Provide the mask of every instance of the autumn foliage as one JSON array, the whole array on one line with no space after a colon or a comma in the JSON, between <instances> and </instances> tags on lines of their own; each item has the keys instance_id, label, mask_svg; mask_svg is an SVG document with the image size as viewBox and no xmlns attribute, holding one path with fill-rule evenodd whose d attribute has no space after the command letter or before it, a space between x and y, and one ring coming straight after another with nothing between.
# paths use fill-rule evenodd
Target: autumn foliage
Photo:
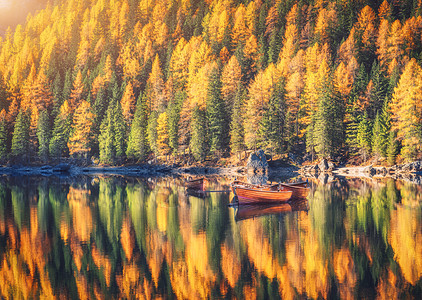
<instances>
[{"instance_id":1,"label":"autumn foliage","mask_svg":"<svg viewBox=\"0 0 422 300\"><path fill-rule=\"evenodd\" d=\"M0 108L5 113L2 133L6 142L0 159L47 159L65 157L98 157L106 139L100 138L103 119L124 120L122 129L111 130L110 140L120 140L110 163L127 160L140 161L150 154L178 156L189 152L199 159L227 156L243 149L260 147L278 153L310 154L314 157L336 158L341 152L353 156L362 152L362 147L357 140L359 125L366 111L371 132L377 115L382 115L383 145L397 144L400 156L410 160L422 156L420 147L422 118L420 98L417 91L422 45L422 9L420 1L253 1L223 0L205 1L111 0L57 1L27 18L27 22L6 33L0 40ZM204 114L201 126L192 125L195 106ZM136 133L137 141L150 136L149 141L136 144L127 140ZM370 148L367 155L386 156L385 152ZM195 130L199 130L206 140L198 144ZM70 115L64 116L61 107L66 103ZM186 93L182 100L175 95ZM169 119L167 131L164 115ZM135 113L142 106L142 113Z\"/></svg>"}]
</instances>

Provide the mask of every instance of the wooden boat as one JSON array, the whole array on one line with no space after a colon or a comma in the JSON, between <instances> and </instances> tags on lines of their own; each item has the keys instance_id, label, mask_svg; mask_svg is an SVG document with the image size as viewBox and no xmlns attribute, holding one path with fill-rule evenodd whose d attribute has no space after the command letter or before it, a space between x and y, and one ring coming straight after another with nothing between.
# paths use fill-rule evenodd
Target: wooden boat
<instances>
[{"instance_id":1,"label":"wooden boat","mask_svg":"<svg viewBox=\"0 0 422 300\"><path fill-rule=\"evenodd\" d=\"M201 178L197 179L191 179L186 181L185 183L185 187L189 189L201 190L201 192L204 188L204 178Z\"/></svg>"},{"instance_id":2,"label":"wooden boat","mask_svg":"<svg viewBox=\"0 0 422 300\"><path fill-rule=\"evenodd\" d=\"M293 198L306 198L309 194L310 190L307 182L301 182L297 183L293 183L287 184L280 183L278 184L279 186L284 188L293 192L292 197Z\"/></svg>"},{"instance_id":3,"label":"wooden boat","mask_svg":"<svg viewBox=\"0 0 422 300\"><path fill-rule=\"evenodd\" d=\"M252 185L244 183L242 184L236 182L231 184L232 191L237 197L239 204L246 204L275 203L286 202L290 199L293 192L289 190L284 189L273 189L271 186L267 185L260 186L256 185Z\"/></svg>"},{"instance_id":4,"label":"wooden boat","mask_svg":"<svg viewBox=\"0 0 422 300\"><path fill-rule=\"evenodd\" d=\"M248 205L250 204L242 205L238 205L236 211L235 220L238 221L247 219L252 218L278 214L283 214L295 211L308 211L308 203L306 199L301 199L301 200L285 203L272 204L254 205Z\"/></svg>"},{"instance_id":5,"label":"wooden boat","mask_svg":"<svg viewBox=\"0 0 422 300\"><path fill-rule=\"evenodd\" d=\"M290 183L286 184L280 183L275 184L255 185L246 183L238 181L235 181L231 184L234 185L246 186L253 189L262 189L271 191L275 191L279 190L281 191L286 190L291 191L293 192L291 197L294 198L306 198L308 195L310 190L307 182Z\"/></svg>"}]
</instances>

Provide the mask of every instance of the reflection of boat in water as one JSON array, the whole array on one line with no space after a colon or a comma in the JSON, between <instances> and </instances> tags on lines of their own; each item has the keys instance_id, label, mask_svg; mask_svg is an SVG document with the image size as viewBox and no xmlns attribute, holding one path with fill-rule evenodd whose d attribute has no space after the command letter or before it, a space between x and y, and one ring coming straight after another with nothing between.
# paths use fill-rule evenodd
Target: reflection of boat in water
<instances>
[{"instance_id":1,"label":"reflection of boat in water","mask_svg":"<svg viewBox=\"0 0 422 300\"><path fill-rule=\"evenodd\" d=\"M234 181L231 185L233 192L238 198L239 203L257 204L264 203L274 203L285 202L293 198L306 198L309 192L309 189L306 182L302 182L293 184L281 184L281 183L269 185L270 184L256 185L242 182L238 181Z\"/></svg>"},{"instance_id":2,"label":"reflection of boat in water","mask_svg":"<svg viewBox=\"0 0 422 300\"><path fill-rule=\"evenodd\" d=\"M186 180L185 185L186 188L189 189L201 190L202 192L204 189L204 178L201 178L197 179L190 179Z\"/></svg>"},{"instance_id":3,"label":"reflection of boat in water","mask_svg":"<svg viewBox=\"0 0 422 300\"><path fill-rule=\"evenodd\" d=\"M199 198L205 198L206 194L206 192L200 189L192 188L187 188L186 190L186 194L189 196L191 196Z\"/></svg>"},{"instance_id":4,"label":"reflection of boat in water","mask_svg":"<svg viewBox=\"0 0 422 300\"><path fill-rule=\"evenodd\" d=\"M237 221L258 217L269 215L273 215L287 213L295 211L308 211L308 201L305 199L300 199L295 201L283 203L275 204L251 205L245 204L247 205L240 205L236 206L237 208L235 219Z\"/></svg>"}]
</instances>

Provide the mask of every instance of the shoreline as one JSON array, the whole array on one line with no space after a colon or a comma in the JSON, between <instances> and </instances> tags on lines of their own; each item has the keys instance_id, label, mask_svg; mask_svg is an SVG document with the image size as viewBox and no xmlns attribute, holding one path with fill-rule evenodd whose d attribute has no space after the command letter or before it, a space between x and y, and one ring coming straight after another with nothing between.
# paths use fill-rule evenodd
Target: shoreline
<instances>
[{"instance_id":1,"label":"shoreline","mask_svg":"<svg viewBox=\"0 0 422 300\"><path fill-rule=\"evenodd\" d=\"M52 176L61 177L71 177L84 175L91 176L99 175L110 176L148 177L171 176L201 176L214 175L239 177L242 176L253 176L261 174L270 178L288 178L300 176L308 178L317 178L325 175L349 178L382 178L403 179L422 175L422 161L401 165L397 165L388 168L384 167L362 166L334 167L323 170L316 165L302 166L297 167L292 165L288 166L270 166L267 171L263 173L257 172L242 166L232 167L188 166L156 165L144 164L140 165L118 166L80 166L64 163L56 165L48 165L34 166L20 165L0 166L0 174L7 176L39 176L48 177Z\"/></svg>"}]
</instances>

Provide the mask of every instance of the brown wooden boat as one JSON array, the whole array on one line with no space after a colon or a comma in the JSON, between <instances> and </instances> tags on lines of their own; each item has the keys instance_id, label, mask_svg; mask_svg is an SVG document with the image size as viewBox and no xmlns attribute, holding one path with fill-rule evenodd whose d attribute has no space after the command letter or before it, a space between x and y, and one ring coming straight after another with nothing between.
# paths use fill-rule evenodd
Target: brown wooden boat
<instances>
[{"instance_id":1,"label":"brown wooden boat","mask_svg":"<svg viewBox=\"0 0 422 300\"><path fill-rule=\"evenodd\" d=\"M285 203L272 204L254 205L248 205L250 204L242 205L238 205L236 211L235 220L238 221L247 219L252 218L265 216L270 215L283 214L295 211L308 211L308 203L306 199L301 199L301 200Z\"/></svg>"},{"instance_id":2,"label":"brown wooden boat","mask_svg":"<svg viewBox=\"0 0 422 300\"><path fill-rule=\"evenodd\" d=\"M309 194L310 190L307 182L301 182L297 183L292 183L286 184L280 183L278 184L279 186L284 188L293 192L292 197L293 198L306 198Z\"/></svg>"},{"instance_id":3,"label":"brown wooden boat","mask_svg":"<svg viewBox=\"0 0 422 300\"><path fill-rule=\"evenodd\" d=\"M281 191L286 190L291 191L293 192L291 197L294 198L306 198L308 195L310 190L307 182L290 183L286 184L281 183L273 184L256 185L242 182L238 181L234 181L231 185L236 185L245 186L252 189L256 189L272 191L277 191L277 190Z\"/></svg>"},{"instance_id":4,"label":"brown wooden boat","mask_svg":"<svg viewBox=\"0 0 422 300\"><path fill-rule=\"evenodd\" d=\"M289 190L283 189L272 189L271 186L266 185L262 186L246 184L232 183L231 186L233 193L237 196L239 204L250 204L271 203L275 203L286 202L290 199L293 192Z\"/></svg>"},{"instance_id":5,"label":"brown wooden boat","mask_svg":"<svg viewBox=\"0 0 422 300\"><path fill-rule=\"evenodd\" d=\"M198 178L200 179L195 179L187 180L185 183L185 187L189 189L200 190L202 191L204 188L204 178Z\"/></svg>"}]
</instances>

